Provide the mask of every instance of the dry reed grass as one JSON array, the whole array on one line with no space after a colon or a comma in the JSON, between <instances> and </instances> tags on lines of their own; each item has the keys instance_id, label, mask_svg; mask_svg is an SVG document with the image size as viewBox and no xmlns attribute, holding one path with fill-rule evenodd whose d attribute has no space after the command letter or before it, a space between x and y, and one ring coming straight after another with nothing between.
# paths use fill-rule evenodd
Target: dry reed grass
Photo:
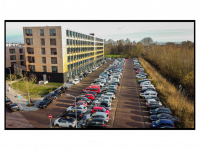
<instances>
[{"instance_id":1,"label":"dry reed grass","mask_svg":"<svg viewBox=\"0 0 200 150\"><path fill-rule=\"evenodd\" d=\"M181 94L181 92L176 89L174 85L169 82L157 72L155 68L151 66L148 62L141 58L139 58L139 60L149 76L151 76L152 81L156 84L155 86L157 91L164 97L165 101L161 99L161 100L167 108L168 107L179 119L179 127L184 128L194 128L194 103L189 101L188 99Z\"/></svg>"}]
</instances>

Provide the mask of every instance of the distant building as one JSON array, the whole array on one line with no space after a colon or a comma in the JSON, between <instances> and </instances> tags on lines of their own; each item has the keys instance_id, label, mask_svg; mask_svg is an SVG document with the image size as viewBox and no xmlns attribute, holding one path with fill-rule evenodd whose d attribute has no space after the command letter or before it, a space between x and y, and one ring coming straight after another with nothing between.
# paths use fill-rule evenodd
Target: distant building
<instances>
[{"instance_id":1,"label":"distant building","mask_svg":"<svg viewBox=\"0 0 200 150\"><path fill-rule=\"evenodd\" d=\"M97 38L91 35L88 35L66 29L60 26L43 26L39 27L23 27L24 41L25 47L26 63L28 74L37 76L39 81L45 78L50 82L66 82L73 78L74 78L92 67L103 61L104 51L104 44L103 39Z\"/></svg>"},{"instance_id":2,"label":"distant building","mask_svg":"<svg viewBox=\"0 0 200 150\"><path fill-rule=\"evenodd\" d=\"M16 64L20 65L25 66L26 57L25 56L25 47L22 46L22 45L14 43L6 43L6 66L7 70L6 68L6 73L10 73L8 71L10 70L7 68L10 68L13 74L14 70L14 64Z\"/></svg>"}]
</instances>

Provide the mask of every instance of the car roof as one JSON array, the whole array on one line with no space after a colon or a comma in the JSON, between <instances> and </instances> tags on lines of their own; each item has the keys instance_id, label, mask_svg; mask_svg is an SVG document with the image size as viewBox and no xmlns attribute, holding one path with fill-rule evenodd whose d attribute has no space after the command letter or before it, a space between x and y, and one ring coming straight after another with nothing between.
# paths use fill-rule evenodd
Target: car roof
<instances>
[{"instance_id":1,"label":"car roof","mask_svg":"<svg viewBox=\"0 0 200 150\"><path fill-rule=\"evenodd\" d=\"M95 106L95 107L92 108L94 109L100 109L104 107Z\"/></svg>"},{"instance_id":2,"label":"car roof","mask_svg":"<svg viewBox=\"0 0 200 150\"><path fill-rule=\"evenodd\" d=\"M106 117L107 113L103 112L95 112L94 115L105 115Z\"/></svg>"},{"instance_id":3,"label":"car roof","mask_svg":"<svg viewBox=\"0 0 200 150\"><path fill-rule=\"evenodd\" d=\"M90 96L94 94L84 94L86 95L90 95Z\"/></svg>"},{"instance_id":4,"label":"car roof","mask_svg":"<svg viewBox=\"0 0 200 150\"><path fill-rule=\"evenodd\" d=\"M158 109L167 110L171 110L168 108L161 107Z\"/></svg>"}]
</instances>

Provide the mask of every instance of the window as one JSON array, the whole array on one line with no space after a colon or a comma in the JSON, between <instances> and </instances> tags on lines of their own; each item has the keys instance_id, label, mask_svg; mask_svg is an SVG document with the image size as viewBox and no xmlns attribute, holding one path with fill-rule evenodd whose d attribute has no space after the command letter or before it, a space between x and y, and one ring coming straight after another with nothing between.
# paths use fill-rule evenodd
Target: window
<instances>
[{"instance_id":1,"label":"window","mask_svg":"<svg viewBox=\"0 0 200 150\"><path fill-rule=\"evenodd\" d=\"M44 55L45 55L45 48L41 48L41 54Z\"/></svg>"},{"instance_id":2,"label":"window","mask_svg":"<svg viewBox=\"0 0 200 150\"><path fill-rule=\"evenodd\" d=\"M35 72L35 65L29 65L28 67L30 71Z\"/></svg>"},{"instance_id":3,"label":"window","mask_svg":"<svg viewBox=\"0 0 200 150\"><path fill-rule=\"evenodd\" d=\"M32 29L25 29L25 32L26 36L32 36Z\"/></svg>"},{"instance_id":4,"label":"window","mask_svg":"<svg viewBox=\"0 0 200 150\"><path fill-rule=\"evenodd\" d=\"M16 60L16 55L10 55L10 60Z\"/></svg>"},{"instance_id":5,"label":"window","mask_svg":"<svg viewBox=\"0 0 200 150\"><path fill-rule=\"evenodd\" d=\"M58 71L57 70L57 66L52 66L52 71L53 73L57 73Z\"/></svg>"},{"instance_id":6,"label":"window","mask_svg":"<svg viewBox=\"0 0 200 150\"><path fill-rule=\"evenodd\" d=\"M57 51L56 48L51 48L51 55L57 55Z\"/></svg>"},{"instance_id":7,"label":"window","mask_svg":"<svg viewBox=\"0 0 200 150\"><path fill-rule=\"evenodd\" d=\"M20 55L20 60L24 60L24 55Z\"/></svg>"},{"instance_id":8,"label":"window","mask_svg":"<svg viewBox=\"0 0 200 150\"><path fill-rule=\"evenodd\" d=\"M11 62L11 67L14 67L14 64L16 64L16 62Z\"/></svg>"},{"instance_id":9,"label":"window","mask_svg":"<svg viewBox=\"0 0 200 150\"><path fill-rule=\"evenodd\" d=\"M31 63L35 63L34 58L35 57L29 56L28 57L28 62Z\"/></svg>"},{"instance_id":10,"label":"window","mask_svg":"<svg viewBox=\"0 0 200 150\"><path fill-rule=\"evenodd\" d=\"M40 29L40 36L44 36L44 29Z\"/></svg>"},{"instance_id":11,"label":"window","mask_svg":"<svg viewBox=\"0 0 200 150\"><path fill-rule=\"evenodd\" d=\"M34 49L29 47L27 47L27 53L30 54L34 54Z\"/></svg>"},{"instance_id":12,"label":"window","mask_svg":"<svg viewBox=\"0 0 200 150\"><path fill-rule=\"evenodd\" d=\"M25 66L24 63L24 61L21 61L21 65L24 66Z\"/></svg>"},{"instance_id":13,"label":"window","mask_svg":"<svg viewBox=\"0 0 200 150\"><path fill-rule=\"evenodd\" d=\"M46 72L46 66L42 66L43 73L44 72Z\"/></svg>"},{"instance_id":14,"label":"window","mask_svg":"<svg viewBox=\"0 0 200 150\"><path fill-rule=\"evenodd\" d=\"M56 29L49 29L49 35L52 36L56 36Z\"/></svg>"},{"instance_id":15,"label":"window","mask_svg":"<svg viewBox=\"0 0 200 150\"><path fill-rule=\"evenodd\" d=\"M33 39L29 38L26 38L26 44L29 45L33 45Z\"/></svg>"},{"instance_id":16,"label":"window","mask_svg":"<svg viewBox=\"0 0 200 150\"><path fill-rule=\"evenodd\" d=\"M15 52L15 49L9 49L9 53L12 54L16 53Z\"/></svg>"},{"instance_id":17,"label":"window","mask_svg":"<svg viewBox=\"0 0 200 150\"><path fill-rule=\"evenodd\" d=\"M19 49L19 53L23 53L23 49Z\"/></svg>"},{"instance_id":18,"label":"window","mask_svg":"<svg viewBox=\"0 0 200 150\"><path fill-rule=\"evenodd\" d=\"M51 57L51 64L57 64L57 57Z\"/></svg>"},{"instance_id":19,"label":"window","mask_svg":"<svg viewBox=\"0 0 200 150\"><path fill-rule=\"evenodd\" d=\"M50 45L56 45L56 39L50 39Z\"/></svg>"},{"instance_id":20,"label":"window","mask_svg":"<svg viewBox=\"0 0 200 150\"><path fill-rule=\"evenodd\" d=\"M45 45L45 40L44 39L40 39L40 41L41 45Z\"/></svg>"},{"instance_id":21,"label":"window","mask_svg":"<svg viewBox=\"0 0 200 150\"><path fill-rule=\"evenodd\" d=\"M46 62L46 57L42 57L42 63L45 64Z\"/></svg>"},{"instance_id":22,"label":"window","mask_svg":"<svg viewBox=\"0 0 200 150\"><path fill-rule=\"evenodd\" d=\"M68 30L66 30L66 36L69 36L70 35L70 31Z\"/></svg>"}]
</instances>

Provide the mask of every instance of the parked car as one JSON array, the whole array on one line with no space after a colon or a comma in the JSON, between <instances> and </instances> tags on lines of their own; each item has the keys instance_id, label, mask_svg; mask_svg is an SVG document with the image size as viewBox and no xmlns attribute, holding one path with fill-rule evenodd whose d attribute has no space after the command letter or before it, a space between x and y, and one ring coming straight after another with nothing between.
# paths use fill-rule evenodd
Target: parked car
<instances>
[{"instance_id":1,"label":"parked car","mask_svg":"<svg viewBox=\"0 0 200 150\"><path fill-rule=\"evenodd\" d=\"M150 118L151 121L155 121L161 119L167 119L172 121L173 122L178 122L178 118L177 117L173 117L173 116L169 114L161 113L162 114L155 115L151 115Z\"/></svg>"},{"instance_id":2,"label":"parked car","mask_svg":"<svg viewBox=\"0 0 200 150\"><path fill-rule=\"evenodd\" d=\"M91 74L92 72L92 70L89 70L88 73Z\"/></svg>"},{"instance_id":3,"label":"parked car","mask_svg":"<svg viewBox=\"0 0 200 150\"><path fill-rule=\"evenodd\" d=\"M95 96L97 95L97 92L91 91L84 93L87 94L91 94Z\"/></svg>"},{"instance_id":4,"label":"parked car","mask_svg":"<svg viewBox=\"0 0 200 150\"><path fill-rule=\"evenodd\" d=\"M48 97L44 99L39 103L38 107L41 108L46 108L51 102L52 104L53 99L50 97Z\"/></svg>"},{"instance_id":5,"label":"parked car","mask_svg":"<svg viewBox=\"0 0 200 150\"><path fill-rule=\"evenodd\" d=\"M54 92L51 96L55 99L62 95L62 91L61 90L58 90L54 91Z\"/></svg>"},{"instance_id":6,"label":"parked car","mask_svg":"<svg viewBox=\"0 0 200 150\"><path fill-rule=\"evenodd\" d=\"M148 109L155 109L161 107L157 102L155 103L149 103L147 106Z\"/></svg>"},{"instance_id":7,"label":"parked car","mask_svg":"<svg viewBox=\"0 0 200 150\"><path fill-rule=\"evenodd\" d=\"M166 119L160 119L156 121L152 121L152 127L155 128L159 128L165 126L174 127L174 123L170 120Z\"/></svg>"},{"instance_id":8,"label":"parked car","mask_svg":"<svg viewBox=\"0 0 200 150\"><path fill-rule=\"evenodd\" d=\"M97 106L96 106L94 107L93 108L92 113L97 112L104 112L108 114L109 117L110 115L110 114L109 110L106 110L105 108Z\"/></svg>"},{"instance_id":9,"label":"parked car","mask_svg":"<svg viewBox=\"0 0 200 150\"><path fill-rule=\"evenodd\" d=\"M59 118L54 121L54 126L64 127L73 128L74 128L76 124L76 119L72 117L69 117L65 118Z\"/></svg>"},{"instance_id":10,"label":"parked car","mask_svg":"<svg viewBox=\"0 0 200 150\"><path fill-rule=\"evenodd\" d=\"M14 103L9 99L6 99L6 106L7 108L10 104Z\"/></svg>"},{"instance_id":11,"label":"parked car","mask_svg":"<svg viewBox=\"0 0 200 150\"><path fill-rule=\"evenodd\" d=\"M10 103L12 104L8 105L8 107L11 112L18 111L20 110L19 106L15 103Z\"/></svg>"},{"instance_id":12,"label":"parked car","mask_svg":"<svg viewBox=\"0 0 200 150\"><path fill-rule=\"evenodd\" d=\"M92 94L85 94L85 97L89 99L94 100L95 98L96 97Z\"/></svg>"},{"instance_id":13,"label":"parked car","mask_svg":"<svg viewBox=\"0 0 200 150\"><path fill-rule=\"evenodd\" d=\"M159 114L164 113L173 115L172 114L172 113L170 109L169 108L159 107L161 108L151 109L150 110L150 114L154 114L152 115L156 114Z\"/></svg>"},{"instance_id":14,"label":"parked car","mask_svg":"<svg viewBox=\"0 0 200 150\"><path fill-rule=\"evenodd\" d=\"M77 107L71 106L69 106L66 110L66 111L79 110L83 112L84 114L87 110L87 107L83 105L79 105L81 106L75 106Z\"/></svg>"},{"instance_id":15,"label":"parked car","mask_svg":"<svg viewBox=\"0 0 200 150\"><path fill-rule=\"evenodd\" d=\"M109 96L113 98L111 99L115 99L115 94L111 92L107 92L105 95L105 96Z\"/></svg>"},{"instance_id":16,"label":"parked car","mask_svg":"<svg viewBox=\"0 0 200 150\"><path fill-rule=\"evenodd\" d=\"M85 78L88 74L88 72L84 72L83 75Z\"/></svg>"},{"instance_id":17,"label":"parked car","mask_svg":"<svg viewBox=\"0 0 200 150\"><path fill-rule=\"evenodd\" d=\"M111 102L105 101L101 101L99 107L103 107L108 110L110 111L112 109L110 103Z\"/></svg>"},{"instance_id":18,"label":"parked car","mask_svg":"<svg viewBox=\"0 0 200 150\"><path fill-rule=\"evenodd\" d=\"M82 125L83 128L106 128L106 125L104 119L100 118L93 118L86 120Z\"/></svg>"},{"instance_id":19,"label":"parked car","mask_svg":"<svg viewBox=\"0 0 200 150\"><path fill-rule=\"evenodd\" d=\"M149 87L146 88L140 91L143 91L141 92L150 91L156 91L155 88Z\"/></svg>"},{"instance_id":20,"label":"parked car","mask_svg":"<svg viewBox=\"0 0 200 150\"><path fill-rule=\"evenodd\" d=\"M76 103L77 106L82 105L86 106L87 107L88 106L86 101L81 101L81 100L77 102ZM70 106L75 106L75 101L74 103Z\"/></svg>"},{"instance_id":21,"label":"parked car","mask_svg":"<svg viewBox=\"0 0 200 150\"><path fill-rule=\"evenodd\" d=\"M162 105L162 103L161 102L154 99L147 99L146 102L146 106L147 106L151 103L158 103L161 107Z\"/></svg>"},{"instance_id":22,"label":"parked car","mask_svg":"<svg viewBox=\"0 0 200 150\"><path fill-rule=\"evenodd\" d=\"M153 99L157 101L161 101L159 99L159 97L153 96L149 96L145 98L147 102L148 99Z\"/></svg>"},{"instance_id":23,"label":"parked car","mask_svg":"<svg viewBox=\"0 0 200 150\"><path fill-rule=\"evenodd\" d=\"M77 79L73 79L72 83L75 84L76 84L80 82L79 79L75 78Z\"/></svg>"},{"instance_id":24,"label":"parked car","mask_svg":"<svg viewBox=\"0 0 200 150\"><path fill-rule=\"evenodd\" d=\"M83 80L83 75L80 75L79 78L81 80Z\"/></svg>"},{"instance_id":25,"label":"parked car","mask_svg":"<svg viewBox=\"0 0 200 150\"><path fill-rule=\"evenodd\" d=\"M150 81L152 79L141 79L143 80L139 80L138 83L140 83L146 81Z\"/></svg>"},{"instance_id":26,"label":"parked car","mask_svg":"<svg viewBox=\"0 0 200 150\"><path fill-rule=\"evenodd\" d=\"M83 115L83 111L79 110L71 110L73 111L68 111L62 114L61 113L61 117L63 117L63 118L68 116L71 117L72 117L79 119L79 120L82 119ZM78 117L76 117L76 116L77 116Z\"/></svg>"},{"instance_id":27,"label":"parked car","mask_svg":"<svg viewBox=\"0 0 200 150\"><path fill-rule=\"evenodd\" d=\"M138 74L137 73L136 78L146 78L146 76L144 75Z\"/></svg>"},{"instance_id":28,"label":"parked car","mask_svg":"<svg viewBox=\"0 0 200 150\"><path fill-rule=\"evenodd\" d=\"M109 117L107 113L101 112L97 112L95 113L89 114L85 117L88 119L95 118L100 118L104 119L105 122L108 122L109 121Z\"/></svg>"},{"instance_id":29,"label":"parked car","mask_svg":"<svg viewBox=\"0 0 200 150\"><path fill-rule=\"evenodd\" d=\"M155 91L147 91L143 93L140 93L140 97L143 98L145 98L149 96L155 96L156 97L157 96L157 92Z\"/></svg>"},{"instance_id":30,"label":"parked car","mask_svg":"<svg viewBox=\"0 0 200 150\"><path fill-rule=\"evenodd\" d=\"M91 103L91 99L89 99L85 97L84 98L85 94L84 96L76 97L76 102L81 101L79 100L84 101L86 101L89 105Z\"/></svg>"},{"instance_id":31,"label":"parked car","mask_svg":"<svg viewBox=\"0 0 200 150\"><path fill-rule=\"evenodd\" d=\"M63 86L59 89L63 92L61 93L65 93L67 91L68 87Z\"/></svg>"}]
</instances>

